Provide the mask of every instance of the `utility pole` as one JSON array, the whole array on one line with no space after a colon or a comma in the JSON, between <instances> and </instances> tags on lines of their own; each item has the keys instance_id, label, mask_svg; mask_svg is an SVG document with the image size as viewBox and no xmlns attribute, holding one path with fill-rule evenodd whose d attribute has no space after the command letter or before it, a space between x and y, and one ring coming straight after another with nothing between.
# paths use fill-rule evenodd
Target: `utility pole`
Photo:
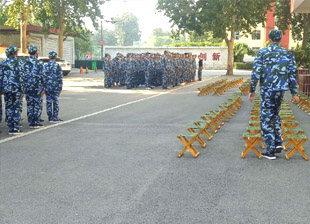
<instances>
[{"instance_id":1,"label":"utility pole","mask_svg":"<svg viewBox=\"0 0 310 224\"><path fill-rule=\"evenodd\" d=\"M101 39L100 43L101 47L101 61L103 58L103 33L102 20L101 21Z\"/></svg>"}]
</instances>

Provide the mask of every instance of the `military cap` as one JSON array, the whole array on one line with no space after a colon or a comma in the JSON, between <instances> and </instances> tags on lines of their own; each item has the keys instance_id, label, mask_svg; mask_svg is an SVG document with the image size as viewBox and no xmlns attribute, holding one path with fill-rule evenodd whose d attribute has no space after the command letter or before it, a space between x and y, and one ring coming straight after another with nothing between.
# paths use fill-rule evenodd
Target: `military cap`
<instances>
[{"instance_id":1,"label":"military cap","mask_svg":"<svg viewBox=\"0 0 310 224\"><path fill-rule=\"evenodd\" d=\"M281 31L279 30L273 29L275 30L271 30L269 33L269 38L274 41L274 40L278 41L281 40L282 36Z\"/></svg>"},{"instance_id":2,"label":"military cap","mask_svg":"<svg viewBox=\"0 0 310 224\"><path fill-rule=\"evenodd\" d=\"M12 45L8 47L5 52L7 57L12 56L18 51L18 48L15 46Z\"/></svg>"},{"instance_id":3,"label":"military cap","mask_svg":"<svg viewBox=\"0 0 310 224\"><path fill-rule=\"evenodd\" d=\"M57 53L54 51L50 51L49 54L49 58L51 59L55 59L57 57Z\"/></svg>"},{"instance_id":4,"label":"military cap","mask_svg":"<svg viewBox=\"0 0 310 224\"><path fill-rule=\"evenodd\" d=\"M34 55L37 51L37 47L33 45L30 45L28 48L28 52L30 55Z\"/></svg>"},{"instance_id":5,"label":"military cap","mask_svg":"<svg viewBox=\"0 0 310 224\"><path fill-rule=\"evenodd\" d=\"M110 54L106 53L105 56L106 57L110 56Z\"/></svg>"}]
</instances>

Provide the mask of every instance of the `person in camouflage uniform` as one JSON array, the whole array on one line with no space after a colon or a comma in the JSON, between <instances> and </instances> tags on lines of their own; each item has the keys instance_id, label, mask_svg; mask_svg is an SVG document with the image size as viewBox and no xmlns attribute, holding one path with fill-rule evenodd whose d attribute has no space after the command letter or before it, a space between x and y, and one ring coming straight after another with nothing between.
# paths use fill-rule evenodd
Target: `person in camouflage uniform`
<instances>
[{"instance_id":1,"label":"person in camouflage uniform","mask_svg":"<svg viewBox=\"0 0 310 224\"><path fill-rule=\"evenodd\" d=\"M22 65L21 61L17 57L18 48L14 46L9 46L5 52L7 57L8 58L1 62L0 68L0 92L4 94L5 106L5 112L7 119L8 130L10 135L15 135L23 133L20 129L21 112L20 107L21 99L23 98L24 90L24 84L22 70Z\"/></svg>"},{"instance_id":2,"label":"person in camouflage uniform","mask_svg":"<svg viewBox=\"0 0 310 224\"><path fill-rule=\"evenodd\" d=\"M23 77L24 75L25 92L27 104L27 114L29 126L31 128L37 128L44 125L40 124L40 119L42 104L42 97L44 93L43 80L43 62L37 59L38 55L37 48L38 47L30 45L28 48L28 52L30 55L24 62Z\"/></svg>"},{"instance_id":3,"label":"person in camouflage uniform","mask_svg":"<svg viewBox=\"0 0 310 224\"><path fill-rule=\"evenodd\" d=\"M144 71L145 79L145 83L146 89L152 89L150 85L150 81L151 81L150 79L152 67L152 61L151 63L150 53L146 53L146 56L144 58L144 65L145 73Z\"/></svg>"},{"instance_id":4,"label":"person in camouflage uniform","mask_svg":"<svg viewBox=\"0 0 310 224\"><path fill-rule=\"evenodd\" d=\"M284 95L284 91L290 90L291 93L295 101L300 100L296 94L297 93L296 70L296 64L294 55L285 49L279 44L282 37L281 31L277 30L271 30L269 33L269 37L272 42L270 46L259 51L254 61L253 70L251 77L251 85L249 97L251 103L254 99L254 93L259 79L260 83L261 107L260 122L261 120L261 129L266 145L266 153L262 154L264 158L271 159L276 159L275 153L280 153L283 148L281 138L281 121L279 114L282 99Z\"/></svg>"},{"instance_id":5,"label":"person in camouflage uniform","mask_svg":"<svg viewBox=\"0 0 310 224\"><path fill-rule=\"evenodd\" d=\"M171 70L171 64L169 56L169 52L165 50L164 55L162 58L163 69L162 72L162 87L163 89L167 89L168 87L169 77L169 73Z\"/></svg>"},{"instance_id":6,"label":"person in camouflage uniform","mask_svg":"<svg viewBox=\"0 0 310 224\"><path fill-rule=\"evenodd\" d=\"M156 54L153 60L154 61L153 64L154 85L157 86L161 86L162 84L163 77L164 65L162 59L163 58L161 54L157 53L159 54Z\"/></svg>"},{"instance_id":7,"label":"person in camouflage uniform","mask_svg":"<svg viewBox=\"0 0 310 224\"><path fill-rule=\"evenodd\" d=\"M2 81L3 77L1 73L0 74L0 124L2 121L2 90L1 92ZM2 64L0 62L0 73L2 69Z\"/></svg>"},{"instance_id":8,"label":"person in camouflage uniform","mask_svg":"<svg viewBox=\"0 0 310 224\"><path fill-rule=\"evenodd\" d=\"M120 64L120 86L125 86L126 84L126 57L123 55L121 55Z\"/></svg>"},{"instance_id":9,"label":"person in camouflage uniform","mask_svg":"<svg viewBox=\"0 0 310 224\"><path fill-rule=\"evenodd\" d=\"M105 88L111 88L112 84L112 73L111 58L110 54L105 54L105 57L103 61L104 80L104 84Z\"/></svg>"},{"instance_id":10,"label":"person in camouflage uniform","mask_svg":"<svg viewBox=\"0 0 310 224\"><path fill-rule=\"evenodd\" d=\"M126 67L126 88L129 89L133 88L134 86L133 81L134 71L135 65L134 67L134 62L132 56L132 54L130 53L127 54Z\"/></svg>"},{"instance_id":11,"label":"person in camouflage uniform","mask_svg":"<svg viewBox=\"0 0 310 224\"><path fill-rule=\"evenodd\" d=\"M62 90L63 83L62 78L63 76L61 67L56 63L56 61L57 53L54 51L50 51L49 54L50 61L45 65L44 64L44 69L43 71L44 75L43 82L44 88L46 95L46 108L49 122L51 123L55 123L63 121L58 117L59 109L59 96Z\"/></svg>"}]
</instances>

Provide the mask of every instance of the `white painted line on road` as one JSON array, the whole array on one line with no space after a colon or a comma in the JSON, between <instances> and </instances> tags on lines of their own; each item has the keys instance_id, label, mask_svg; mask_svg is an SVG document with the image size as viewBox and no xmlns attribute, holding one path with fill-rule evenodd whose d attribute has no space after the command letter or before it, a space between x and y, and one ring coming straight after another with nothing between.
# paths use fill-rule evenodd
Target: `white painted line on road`
<instances>
[{"instance_id":1,"label":"white painted line on road","mask_svg":"<svg viewBox=\"0 0 310 224\"><path fill-rule=\"evenodd\" d=\"M151 96L137 100L122 104L106 109L96 112L86 115L69 120L40 128L40 129L33 130L17 136L10 137L0 140L0 144L10 141L27 136L33 134L52 128L56 127L70 123L83 119L98 115L113 110L126 106L140 102L152 99L153 98L168 94L175 91L201 83L202 83L216 78L220 76L215 76L213 77L200 82L197 82L183 86L164 92Z\"/></svg>"}]
</instances>

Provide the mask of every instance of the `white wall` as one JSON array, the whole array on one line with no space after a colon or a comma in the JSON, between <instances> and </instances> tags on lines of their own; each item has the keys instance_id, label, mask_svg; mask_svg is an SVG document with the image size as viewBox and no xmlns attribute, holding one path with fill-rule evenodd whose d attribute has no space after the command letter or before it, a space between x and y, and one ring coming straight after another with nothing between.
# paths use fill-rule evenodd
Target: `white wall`
<instances>
[{"instance_id":1,"label":"white wall","mask_svg":"<svg viewBox=\"0 0 310 224\"><path fill-rule=\"evenodd\" d=\"M30 39L29 43L37 46L39 50L39 56L48 57L49 52L53 50L54 52L55 50L58 54L58 35L54 35L52 34L48 35L40 34L30 33ZM74 49L74 38L70 37L66 37L68 38L64 41L63 47L63 51L64 55L63 59L71 63L72 64L74 64L75 60Z\"/></svg>"},{"instance_id":2,"label":"white wall","mask_svg":"<svg viewBox=\"0 0 310 224\"><path fill-rule=\"evenodd\" d=\"M196 55L205 54L206 56L206 60L204 61L204 65L205 69L226 69L227 67L228 50L227 47L128 47L110 46L106 46L104 50L106 54L107 53L108 53L113 57L115 57L118 52L123 54L125 55L128 53L144 53L148 52L153 53L159 53L163 54L165 50L167 50L171 52L180 53L184 53L189 52ZM219 54L219 60L213 60L213 55L214 53Z\"/></svg>"}]
</instances>

